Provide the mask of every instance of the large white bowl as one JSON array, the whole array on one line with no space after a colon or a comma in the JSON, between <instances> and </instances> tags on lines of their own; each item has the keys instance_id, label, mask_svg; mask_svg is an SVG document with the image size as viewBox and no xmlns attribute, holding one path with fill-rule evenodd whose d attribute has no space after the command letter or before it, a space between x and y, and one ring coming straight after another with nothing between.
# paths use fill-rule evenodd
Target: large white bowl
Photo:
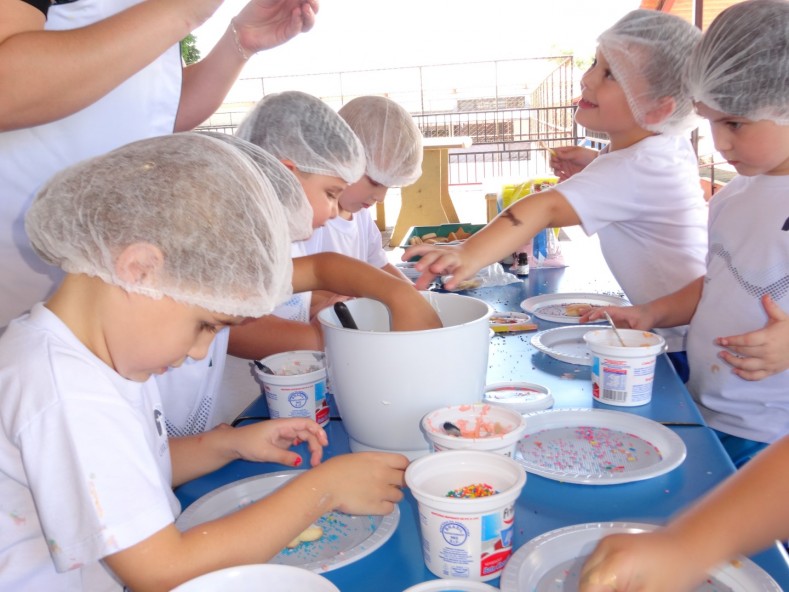
<instances>
[{"instance_id":1,"label":"large white bowl","mask_svg":"<svg viewBox=\"0 0 789 592\"><path fill-rule=\"evenodd\" d=\"M458 294L422 292L431 302L442 320L443 328L420 331L389 331L389 309L377 301L365 297L345 302L360 329L344 329L332 308L323 309L318 315L324 334L329 386L333 394L353 451L376 450L399 452L412 459L430 452L429 444L420 428L421 417L438 407L480 402L483 396L488 363L489 337L488 317L494 312L489 305L478 299Z\"/></svg>"}]
</instances>

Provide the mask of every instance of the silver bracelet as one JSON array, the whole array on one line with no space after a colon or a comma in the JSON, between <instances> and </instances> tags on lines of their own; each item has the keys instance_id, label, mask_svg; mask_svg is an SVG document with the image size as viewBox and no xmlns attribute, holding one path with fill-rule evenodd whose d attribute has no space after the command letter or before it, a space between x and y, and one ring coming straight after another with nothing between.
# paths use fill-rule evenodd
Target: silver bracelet
<instances>
[{"instance_id":1,"label":"silver bracelet","mask_svg":"<svg viewBox=\"0 0 789 592\"><path fill-rule=\"evenodd\" d=\"M238 52L244 61L247 61L255 52L250 53L248 54L244 47L241 44L235 22L235 17L231 19L231 28L233 35L234 41Z\"/></svg>"}]
</instances>

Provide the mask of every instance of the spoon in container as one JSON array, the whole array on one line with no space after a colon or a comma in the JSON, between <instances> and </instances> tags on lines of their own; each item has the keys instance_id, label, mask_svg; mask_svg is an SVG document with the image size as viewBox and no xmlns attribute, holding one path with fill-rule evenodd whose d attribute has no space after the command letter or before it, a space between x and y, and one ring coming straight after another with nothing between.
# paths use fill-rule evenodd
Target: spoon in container
<instances>
[{"instance_id":1,"label":"spoon in container","mask_svg":"<svg viewBox=\"0 0 789 592\"><path fill-rule=\"evenodd\" d=\"M603 312L613 331L616 336L622 347L627 347L623 339L617 329L612 319L609 314L605 310Z\"/></svg>"},{"instance_id":2,"label":"spoon in container","mask_svg":"<svg viewBox=\"0 0 789 592\"><path fill-rule=\"evenodd\" d=\"M274 375L276 373L272 370L267 366L261 363L260 361L254 360L253 362L257 368L266 374Z\"/></svg>"},{"instance_id":3,"label":"spoon in container","mask_svg":"<svg viewBox=\"0 0 789 592\"><path fill-rule=\"evenodd\" d=\"M449 421L445 421L442 427L445 433L449 435L457 437L461 437L462 433L460 429L456 425Z\"/></svg>"},{"instance_id":4,"label":"spoon in container","mask_svg":"<svg viewBox=\"0 0 789 592\"><path fill-rule=\"evenodd\" d=\"M334 311L343 327L349 329L359 329L347 306L344 302L338 302L334 304Z\"/></svg>"}]
</instances>

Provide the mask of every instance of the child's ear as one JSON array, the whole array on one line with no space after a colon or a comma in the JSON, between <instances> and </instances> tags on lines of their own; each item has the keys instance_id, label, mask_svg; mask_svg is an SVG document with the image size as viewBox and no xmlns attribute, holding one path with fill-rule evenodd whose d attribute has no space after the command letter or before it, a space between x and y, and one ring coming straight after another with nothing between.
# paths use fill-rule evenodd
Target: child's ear
<instances>
[{"instance_id":1,"label":"child's ear","mask_svg":"<svg viewBox=\"0 0 789 592\"><path fill-rule=\"evenodd\" d=\"M116 260L115 269L117 277L131 285L151 285L163 266L164 262L163 254L159 248L148 243L135 243L125 247Z\"/></svg>"},{"instance_id":2,"label":"child's ear","mask_svg":"<svg viewBox=\"0 0 789 592\"><path fill-rule=\"evenodd\" d=\"M294 162L288 159L282 159L281 162L287 169L294 173L298 170L297 167Z\"/></svg>"},{"instance_id":3,"label":"child's ear","mask_svg":"<svg viewBox=\"0 0 789 592\"><path fill-rule=\"evenodd\" d=\"M671 97L661 97L658 102L658 104L645 114L645 123L651 125L655 125L660 123L669 117L674 111L676 107L676 101Z\"/></svg>"}]
</instances>

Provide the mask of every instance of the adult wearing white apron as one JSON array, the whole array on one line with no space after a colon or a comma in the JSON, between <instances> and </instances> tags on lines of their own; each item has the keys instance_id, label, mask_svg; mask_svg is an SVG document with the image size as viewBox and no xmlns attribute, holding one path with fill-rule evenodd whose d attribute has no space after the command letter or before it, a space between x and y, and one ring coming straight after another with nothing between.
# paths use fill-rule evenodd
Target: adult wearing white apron
<instances>
[{"instance_id":1,"label":"adult wearing white apron","mask_svg":"<svg viewBox=\"0 0 789 592\"><path fill-rule=\"evenodd\" d=\"M10 321L50 294L62 274L42 263L30 247L24 229L24 215L37 189L54 173L78 161L143 138L191 129L203 121L218 107L248 58L257 51L273 47L312 27L318 0L253 0L232 21L226 33L205 59L183 70L178 41L212 14L222 0L146 0L82 0L50 6L42 29L41 13L31 6L36 0L0 0L5 20L0 29L0 62L18 61L19 80L14 78L14 69L0 68L0 91L8 108L0 109L0 129L9 130L0 135L0 333ZM31 60L47 48L38 65Z\"/></svg>"}]
</instances>

